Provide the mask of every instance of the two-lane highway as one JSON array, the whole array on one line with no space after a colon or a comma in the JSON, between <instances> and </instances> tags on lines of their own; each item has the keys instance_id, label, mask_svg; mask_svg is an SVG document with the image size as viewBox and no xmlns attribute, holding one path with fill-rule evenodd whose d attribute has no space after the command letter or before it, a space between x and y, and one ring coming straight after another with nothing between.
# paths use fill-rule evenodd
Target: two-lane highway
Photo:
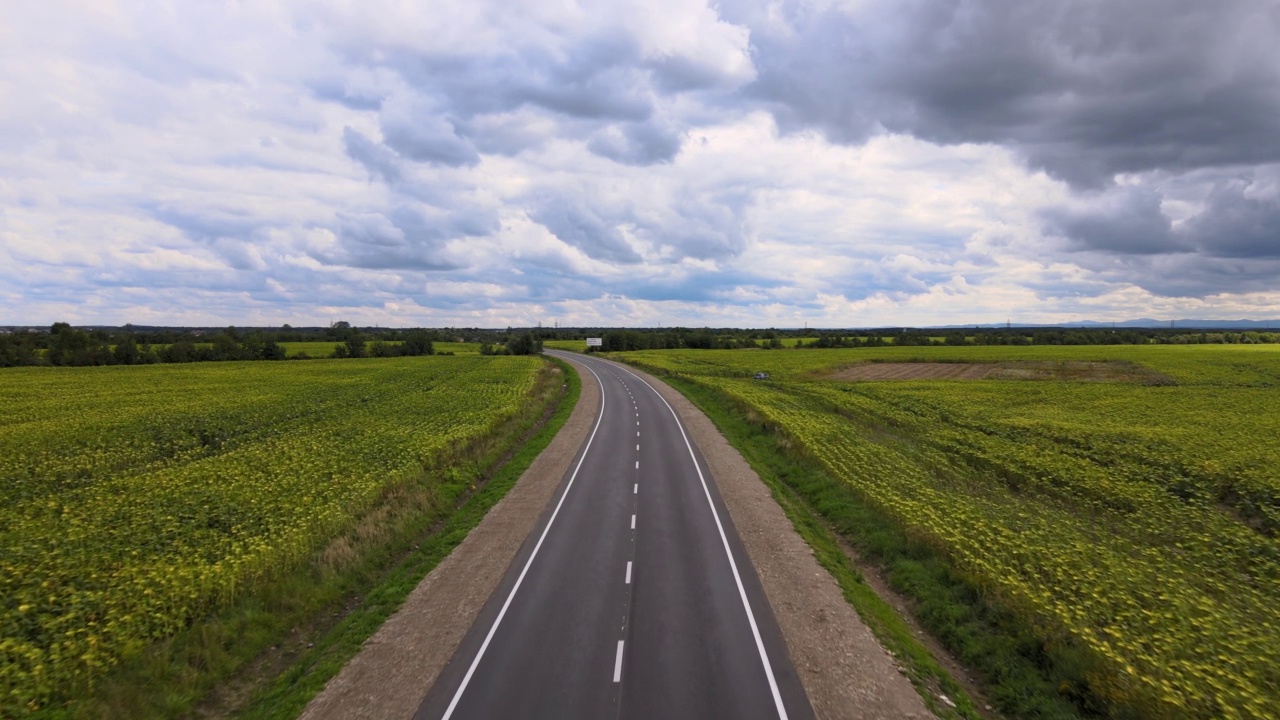
<instances>
[{"instance_id":1,"label":"two-lane highway","mask_svg":"<svg viewBox=\"0 0 1280 720\"><path fill-rule=\"evenodd\" d=\"M602 391L597 421L553 499L474 624L420 706L417 718L808 718L813 716L758 580L742 548L704 462L670 406L654 388L620 364L572 354L551 353L583 366Z\"/></svg>"}]
</instances>

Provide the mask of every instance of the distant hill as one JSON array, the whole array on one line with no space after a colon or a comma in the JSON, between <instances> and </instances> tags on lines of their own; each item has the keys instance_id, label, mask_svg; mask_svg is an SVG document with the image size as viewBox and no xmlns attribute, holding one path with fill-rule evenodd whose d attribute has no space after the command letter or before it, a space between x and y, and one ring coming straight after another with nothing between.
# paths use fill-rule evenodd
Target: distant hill
<instances>
[{"instance_id":1,"label":"distant hill","mask_svg":"<svg viewBox=\"0 0 1280 720\"><path fill-rule=\"evenodd\" d=\"M1148 318L1111 322L1085 320L1074 322L1051 324L1031 324L1013 323L1009 325L1003 323L935 326L931 326L927 329L949 329L986 328L996 329L1008 327L1019 328L1159 328L1218 330L1280 330L1280 319L1272 320L1213 320L1197 319L1159 320Z\"/></svg>"}]
</instances>

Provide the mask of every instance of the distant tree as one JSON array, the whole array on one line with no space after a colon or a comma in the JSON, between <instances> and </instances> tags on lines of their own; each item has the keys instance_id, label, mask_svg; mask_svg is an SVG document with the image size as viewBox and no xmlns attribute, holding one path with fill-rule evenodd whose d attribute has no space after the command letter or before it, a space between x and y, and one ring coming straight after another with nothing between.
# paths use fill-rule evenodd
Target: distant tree
<instances>
[{"instance_id":1,"label":"distant tree","mask_svg":"<svg viewBox=\"0 0 1280 720\"><path fill-rule=\"evenodd\" d=\"M287 355L286 349L273 339L269 339L264 340L259 350L259 357L264 360L281 360L286 359Z\"/></svg>"},{"instance_id":2,"label":"distant tree","mask_svg":"<svg viewBox=\"0 0 1280 720\"><path fill-rule=\"evenodd\" d=\"M132 335L127 335L117 343L113 351L114 360L116 364L123 364L127 365L138 364L140 360L141 353Z\"/></svg>"},{"instance_id":3,"label":"distant tree","mask_svg":"<svg viewBox=\"0 0 1280 720\"><path fill-rule=\"evenodd\" d=\"M539 353L543 350L543 342L531 332L526 331L509 337L506 343L506 348L507 354L516 355L527 355Z\"/></svg>"},{"instance_id":4,"label":"distant tree","mask_svg":"<svg viewBox=\"0 0 1280 720\"><path fill-rule=\"evenodd\" d=\"M197 348L191 341L180 341L169 345L160 354L161 359L167 363L179 363L192 362L197 359Z\"/></svg>"},{"instance_id":5,"label":"distant tree","mask_svg":"<svg viewBox=\"0 0 1280 720\"><path fill-rule=\"evenodd\" d=\"M49 363L53 365L85 365L106 364L111 357L109 352L96 350L91 337L83 331L76 329L65 323L54 323L49 337L49 348L46 356Z\"/></svg>"},{"instance_id":6,"label":"distant tree","mask_svg":"<svg viewBox=\"0 0 1280 720\"><path fill-rule=\"evenodd\" d=\"M412 331L406 334L403 342L400 347L401 355L412 356L430 355L434 354L434 346L430 333L423 331Z\"/></svg>"},{"instance_id":7,"label":"distant tree","mask_svg":"<svg viewBox=\"0 0 1280 720\"><path fill-rule=\"evenodd\" d=\"M356 332L349 322L345 321L336 321L326 331L326 335L331 339L345 342L350 336Z\"/></svg>"},{"instance_id":8,"label":"distant tree","mask_svg":"<svg viewBox=\"0 0 1280 720\"><path fill-rule=\"evenodd\" d=\"M243 359L244 355L243 349L239 342L232 336L224 333L214 337L212 347L209 355L212 360L222 361Z\"/></svg>"},{"instance_id":9,"label":"distant tree","mask_svg":"<svg viewBox=\"0 0 1280 720\"><path fill-rule=\"evenodd\" d=\"M13 334L0 335L0 367L11 367L37 365L40 361L33 343L25 333L21 335Z\"/></svg>"},{"instance_id":10,"label":"distant tree","mask_svg":"<svg viewBox=\"0 0 1280 720\"><path fill-rule=\"evenodd\" d=\"M394 357L399 355L398 347L382 340L376 340L370 344L368 352L370 357L381 358Z\"/></svg>"},{"instance_id":11,"label":"distant tree","mask_svg":"<svg viewBox=\"0 0 1280 720\"><path fill-rule=\"evenodd\" d=\"M364 336L359 333L352 333L346 339L344 344L346 349L346 357L353 358L361 358L366 357L366 341Z\"/></svg>"}]
</instances>

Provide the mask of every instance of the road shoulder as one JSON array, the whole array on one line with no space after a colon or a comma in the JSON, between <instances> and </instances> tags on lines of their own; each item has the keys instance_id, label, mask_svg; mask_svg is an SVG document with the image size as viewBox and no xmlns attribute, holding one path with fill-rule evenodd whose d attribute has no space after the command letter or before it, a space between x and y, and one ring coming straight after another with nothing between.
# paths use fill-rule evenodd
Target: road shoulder
<instances>
[{"instance_id":1,"label":"road shoulder","mask_svg":"<svg viewBox=\"0 0 1280 720\"><path fill-rule=\"evenodd\" d=\"M518 549L533 529L588 435L600 404L599 386L575 363L571 363L583 381L579 400L565 425L516 483L448 557L433 569L406 599L402 607L365 644L361 650L310 703L300 717L306 720L329 720L411 718L507 570Z\"/></svg>"},{"instance_id":2,"label":"road shoulder","mask_svg":"<svg viewBox=\"0 0 1280 720\"><path fill-rule=\"evenodd\" d=\"M819 563L760 478L703 413L677 391L649 374L629 368L656 388L673 407L706 460L717 487L762 584L814 713L820 718L866 720L877 718L933 718L907 677L899 673L896 661L879 643L844 596L837 582Z\"/></svg>"}]
</instances>

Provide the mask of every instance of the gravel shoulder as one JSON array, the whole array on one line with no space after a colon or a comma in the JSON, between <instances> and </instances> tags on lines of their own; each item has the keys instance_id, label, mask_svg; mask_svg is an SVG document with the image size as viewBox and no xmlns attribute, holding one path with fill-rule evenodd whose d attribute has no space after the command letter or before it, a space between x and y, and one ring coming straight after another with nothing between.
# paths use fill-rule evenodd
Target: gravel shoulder
<instances>
[{"instance_id":1,"label":"gravel shoulder","mask_svg":"<svg viewBox=\"0 0 1280 720\"><path fill-rule=\"evenodd\" d=\"M408 597L402 607L365 644L362 649L309 704L300 717L306 720L339 720L412 718L423 698L460 643L552 497L592 427L600 404L599 386L587 377L583 379L579 401L564 426L516 483L444 561L440 562Z\"/></svg>"},{"instance_id":2,"label":"gravel shoulder","mask_svg":"<svg viewBox=\"0 0 1280 720\"><path fill-rule=\"evenodd\" d=\"M813 710L818 718L865 720L884 718L933 718L909 680L899 672L894 658L882 647L846 599L836 581L818 562L806 542L800 537L762 480L701 411L677 391L653 377L634 368L628 368L654 386L672 406L706 460L734 524L761 581Z\"/></svg>"}]
</instances>

